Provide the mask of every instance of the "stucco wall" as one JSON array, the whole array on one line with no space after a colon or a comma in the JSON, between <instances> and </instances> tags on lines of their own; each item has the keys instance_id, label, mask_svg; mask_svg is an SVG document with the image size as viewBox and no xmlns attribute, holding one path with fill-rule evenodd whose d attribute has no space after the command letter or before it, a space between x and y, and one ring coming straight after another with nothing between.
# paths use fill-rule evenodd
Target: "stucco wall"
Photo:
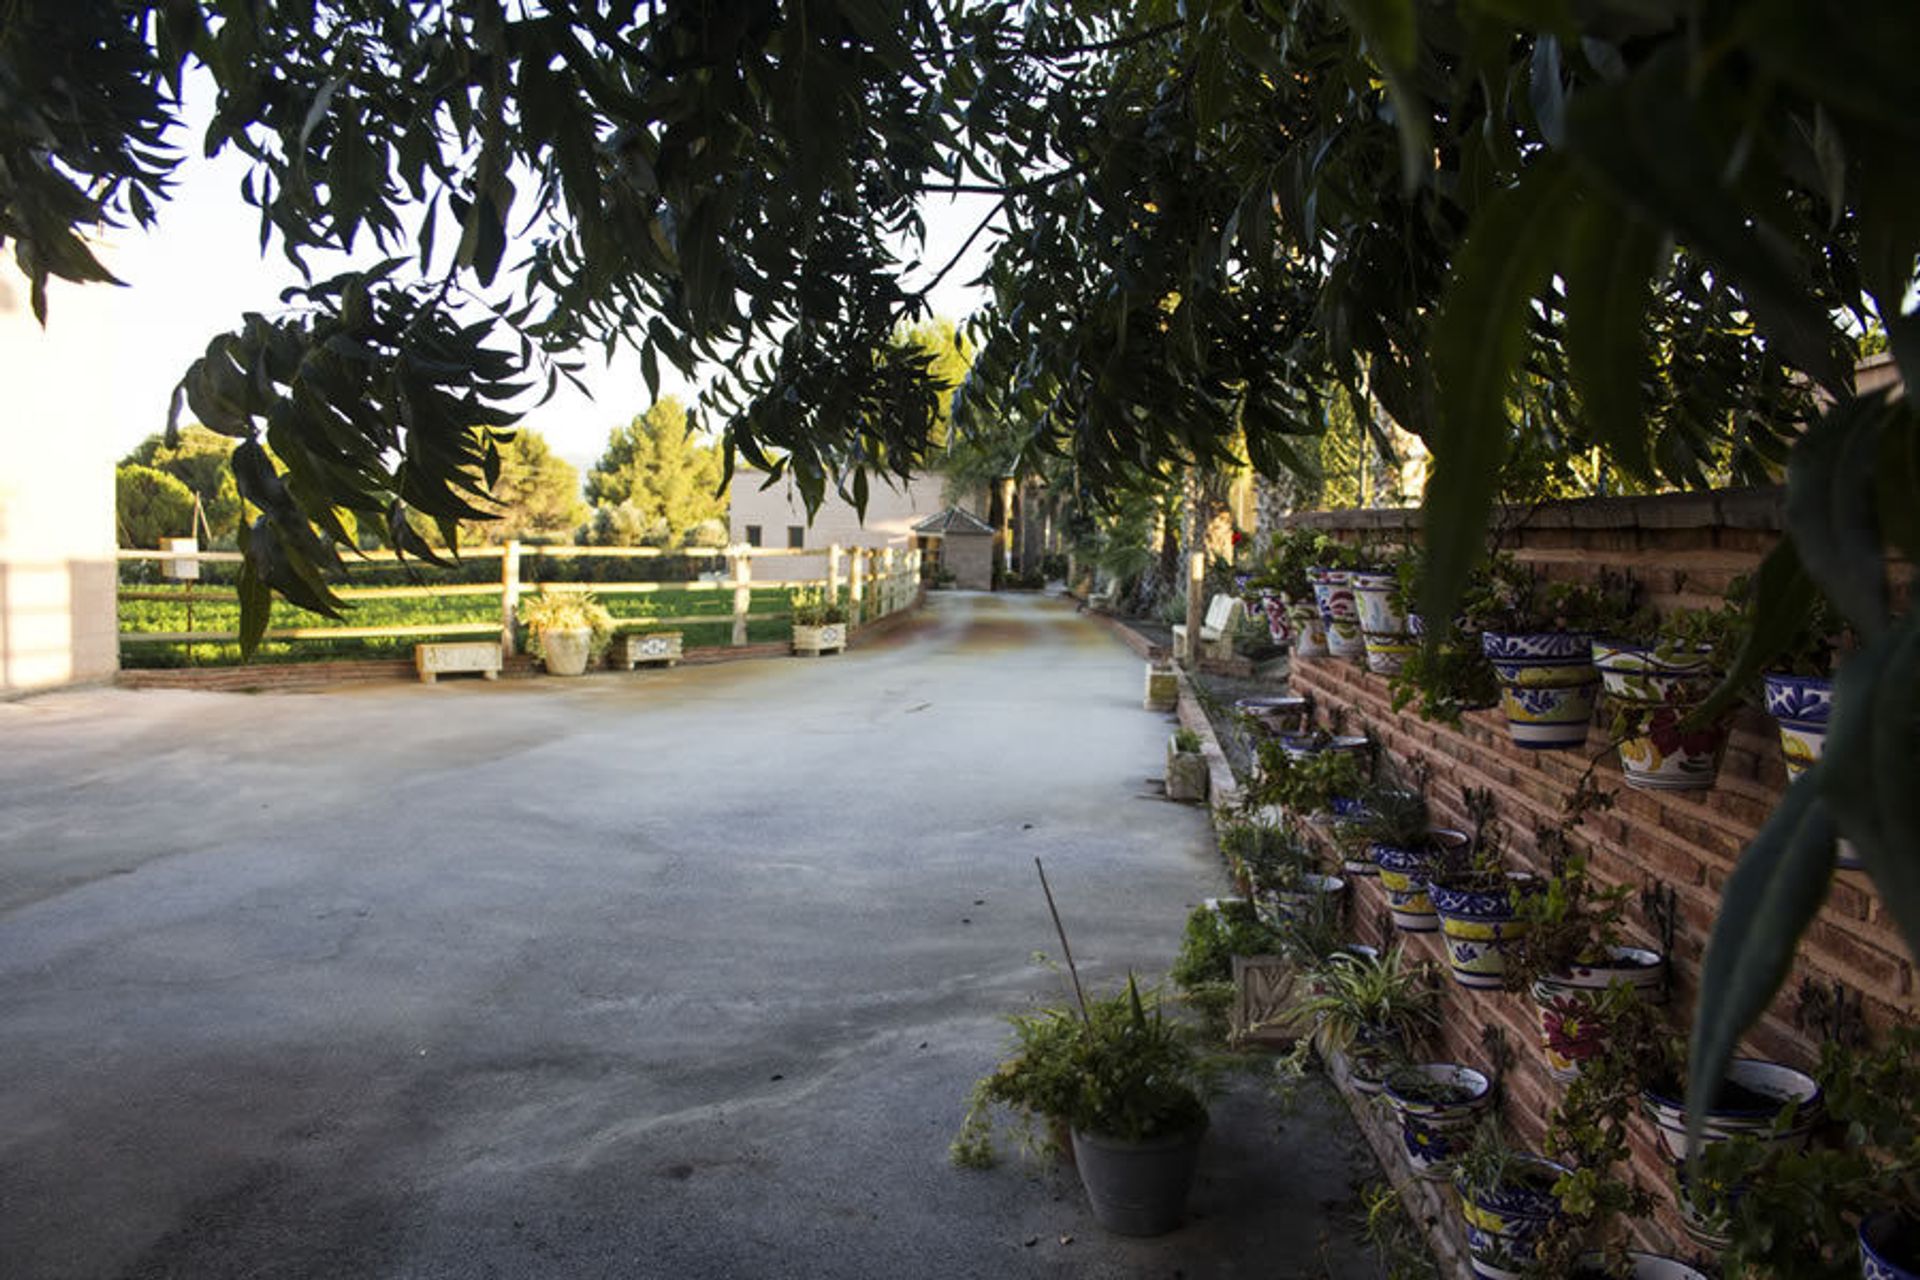
<instances>
[{"instance_id":1,"label":"stucco wall","mask_svg":"<svg viewBox=\"0 0 1920 1280\"><path fill-rule=\"evenodd\" d=\"M729 542L747 542L747 527L754 524L762 528L761 546L776 549L787 547L790 526L802 528L805 547L824 550L831 545L877 549L891 546L901 554L914 546L913 524L946 508L942 476L924 475L898 488L876 481L871 489L864 522L849 503L830 492L811 520L789 480L783 479L764 489L765 473L743 466L736 471L730 490ZM755 559L753 570L755 580L780 581L825 577L825 555Z\"/></svg>"},{"instance_id":2,"label":"stucco wall","mask_svg":"<svg viewBox=\"0 0 1920 1280\"><path fill-rule=\"evenodd\" d=\"M9 260L0 265L0 469L0 695L108 677L117 669L114 510L114 463L119 452L111 432L111 354L115 340L109 289L55 288L53 327L43 331L28 308L28 290Z\"/></svg>"},{"instance_id":3,"label":"stucco wall","mask_svg":"<svg viewBox=\"0 0 1920 1280\"><path fill-rule=\"evenodd\" d=\"M987 534L955 534L943 538L940 554L941 567L955 575L954 587L964 589L991 590L992 584L994 538Z\"/></svg>"}]
</instances>

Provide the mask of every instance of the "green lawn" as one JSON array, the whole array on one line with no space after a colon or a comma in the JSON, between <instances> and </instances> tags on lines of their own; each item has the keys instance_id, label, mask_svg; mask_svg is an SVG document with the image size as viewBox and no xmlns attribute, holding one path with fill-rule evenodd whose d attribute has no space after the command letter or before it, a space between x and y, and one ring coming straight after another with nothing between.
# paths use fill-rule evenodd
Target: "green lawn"
<instances>
[{"instance_id":1,"label":"green lawn","mask_svg":"<svg viewBox=\"0 0 1920 1280\"><path fill-rule=\"evenodd\" d=\"M500 609L498 593L474 596L378 598L355 601L338 623L275 600L270 628L300 628L497 623ZM618 620L668 616L713 616L716 621L676 625L688 647L725 645L731 637L732 591L667 590L653 593L595 593ZM119 605L121 634L148 632L229 631L237 629L239 609L237 602L200 599L189 604L184 588L143 586L126 589L178 597L162 600L122 599ZM411 656L413 646L425 637L310 639L263 642L254 661L280 663ZM140 668L238 664L240 658L237 643L121 644L122 666ZM788 606L786 590L775 587L753 589L752 613L786 613ZM785 640L790 634L790 624L784 619L750 622L748 639L754 643Z\"/></svg>"}]
</instances>

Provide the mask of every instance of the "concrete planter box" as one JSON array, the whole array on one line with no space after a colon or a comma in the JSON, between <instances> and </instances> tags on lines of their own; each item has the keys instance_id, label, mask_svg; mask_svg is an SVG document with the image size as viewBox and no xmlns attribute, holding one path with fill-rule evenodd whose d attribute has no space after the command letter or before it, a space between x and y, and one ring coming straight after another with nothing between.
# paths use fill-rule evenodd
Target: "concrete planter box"
<instances>
[{"instance_id":1,"label":"concrete planter box","mask_svg":"<svg viewBox=\"0 0 1920 1280\"><path fill-rule=\"evenodd\" d=\"M1204 801L1208 795L1209 773L1204 753L1196 752L1181 752L1171 736L1168 741L1165 774L1165 789L1169 799L1179 801Z\"/></svg>"},{"instance_id":2,"label":"concrete planter box","mask_svg":"<svg viewBox=\"0 0 1920 1280\"><path fill-rule=\"evenodd\" d=\"M420 643L415 646L415 661L416 671L421 682L431 684L442 674L478 672L485 680L497 680L504 662L501 647L497 641Z\"/></svg>"},{"instance_id":3,"label":"concrete planter box","mask_svg":"<svg viewBox=\"0 0 1920 1280\"><path fill-rule=\"evenodd\" d=\"M1178 683L1176 675L1171 667L1148 662L1146 666L1145 689L1143 704L1144 708L1151 711L1172 711L1178 702Z\"/></svg>"},{"instance_id":4,"label":"concrete planter box","mask_svg":"<svg viewBox=\"0 0 1920 1280\"><path fill-rule=\"evenodd\" d=\"M683 658L683 633L675 631L623 635L616 640L611 659L614 664L630 670L643 663L664 663L671 668Z\"/></svg>"},{"instance_id":5,"label":"concrete planter box","mask_svg":"<svg viewBox=\"0 0 1920 1280\"><path fill-rule=\"evenodd\" d=\"M829 652L842 651L846 648L847 632L847 623L830 623L819 626L807 626L795 624L792 630L792 650L794 654L805 656L819 656Z\"/></svg>"}]
</instances>

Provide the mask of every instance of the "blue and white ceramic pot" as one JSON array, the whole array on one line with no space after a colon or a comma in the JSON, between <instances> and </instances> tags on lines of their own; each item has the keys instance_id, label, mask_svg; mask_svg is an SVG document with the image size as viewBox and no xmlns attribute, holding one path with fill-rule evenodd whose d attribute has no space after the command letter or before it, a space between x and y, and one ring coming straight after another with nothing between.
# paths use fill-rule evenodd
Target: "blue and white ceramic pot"
<instances>
[{"instance_id":1,"label":"blue and white ceramic pot","mask_svg":"<svg viewBox=\"0 0 1920 1280\"><path fill-rule=\"evenodd\" d=\"M1450 869L1465 851L1470 839L1464 832L1440 829L1430 832L1428 845L1412 848L1376 843L1368 847L1388 900L1391 916L1396 928L1406 932L1435 932L1440 926L1427 887L1429 877L1438 871Z\"/></svg>"},{"instance_id":2,"label":"blue and white ceramic pot","mask_svg":"<svg viewBox=\"0 0 1920 1280\"><path fill-rule=\"evenodd\" d=\"M1384 1078L1393 1063L1404 1055L1405 1047L1401 1037L1390 1031L1364 1026L1344 1053L1351 1083L1357 1092L1369 1096L1380 1094Z\"/></svg>"},{"instance_id":3,"label":"blue and white ceramic pot","mask_svg":"<svg viewBox=\"0 0 1920 1280\"><path fill-rule=\"evenodd\" d=\"M1329 653L1334 657L1359 658L1364 656L1365 648L1351 582L1351 575L1348 570L1309 568L1308 573L1326 630Z\"/></svg>"},{"instance_id":4,"label":"blue and white ceramic pot","mask_svg":"<svg viewBox=\"0 0 1920 1280\"><path fill-rule=\"evenodd\" d=\"M1868 1217L1860 1224L1859 1235L1863 1280L1920 1280L1920 1219L1894 1212L1883 1212Z\"/></svg>"},{"instance_id":5,"label":"blue and white ceramic pot","mask_svg":"<svg viewBox=\"0 0 1920 1280\"><path fill-rule=\"evenodd\" d=\"M1763 1145L1796 1148L1804 1145L1822 1112L1823 1092L1813 1077L1786 1065L1758 1059L1736 1058L1728 1066L1719 1098L1703 1120L1703 1142L1712 1143L1740 1137L1752 1138ZM1667 1154L1677 1162L1685 1159L1687 1119L1683 1089L1676 1085L1659 1085L1647 1087L1641 1094L1642 1109L1655 1125ZM1776 1131L1776 1123L1790 1105L1796 1107L1792 1123Z\"/></svg>"},{"instance_id":6,"label":"blue and white ceramic pot","mask_svg":"<svg viewBox=\"0 0 1920 1280\"><path fill-rule=\"evenodd\" d=\"M1527 930L1527 923L1516 918L1515 895L1528 878L1511 872L1495 884L1480 877L1464 877L1452 883L1436 877L1429 882L1428 895L1439 919L1453 976L1463 986L1475 989L1498 989L1504 985L1505 951Z\"/></svg>"},{"instance_id":7,"label":"blue and white ceramic pot","mask_svg":"<svg viewBox=\"0 0 1920 1280\"><path fill-rule=\"evenodd\" d=\"M1626 783L1637 788L1656 790L1694 790L1712 787L1727 739L1726 721L1683 731L1681 721L1708 696L1719 679L1706 655L1664 659L1648 646L1596 642L1593 647L1594 664L1602 675L1606 693L1631 728L1618 746Z\"/></svg>"},{"instance_id":8,"label":"blue and white ceramic pot","mask_svg":"<svg viewBox=\"0 0 1920 1280\"><path fill-rule=\"evenodd\" d=\"M1605 1027L1595 1013L1601 996L1616 985L1634 987L1641 999L1654 1004L1665 1003L1665 959L1659 952L1633 947L1612 947L1604 961L1589 965L1579 965L1537 981L1531 989L1538 1015L1541 1039L1549 1073L1556 1081L1569 1082L1579 1074L1583 1063L1605 1049Z\"/></svg>"},{"instance_id":9,"label":"blue and white ceramic pot","mask_svg":"<svg viewBox=\"0 0 1920 1280\"><path fill-rule=\"evenodd\" d=\"M1790 781L1798 778L1823 756L1833 693L1832 679L1828 677L1769 674L1764 677L1766 711L1776 720ZM1863 864L1851 844L1844 840L1838 842L1837 864L1841 869L1859 870Z\"/></svg>"},{"instance_id":10,"label":"blue and white ceramic pot","mask_svg":"<svg viewBox=\"0 0 1920 1280\"><path fill-rule=\"evenodd\" d=\"M1502 704L1515 745L1533 749L1577 749L1585 745L1600 677L1592 662L1592 635L1582 632L1510 633L1483 632L1482 649L1491 662L1502 689Z\"/></svg>"},{"instance_id":11,"label":"blue and white ceramic pot","mask_svg":"<svg viewBox=\"0 0 1920 1280\"><path fill-rule=\"evenodd\" d=\"M1541 1237L1562 1211L1552 1188L1568 1171L1564 1165L1534 1157L1525 1157L1516 1162L1520 1175L1507 1185L1492 1191L1460 1188L1473 1274L1480 1280L1518 1280L1533 1257Z\"/></svg>"},{"instance_id":12,"label":"blue and white ceramic pot","mask_svg":"<svg viewBox=\"0 0 1920 1280\"><path fill-rule=\"evenodd\" d=\"M1236 711L1252 718L1271 734L1294 734L1306 728L1313 708L1312 699L1298 695L1257 695L1239 699L1233 704Z\"/></svg>"},{"instance_id":13,"label":"blue and white ceramic pot","mask_svg":"<svg viewBox=\"0 0 1920 1280\"><path fill-rule=\"evenodd\" d=\"M1395 603L1397 577L1394 573L1354 572L1351 576L1368 669L1376 673L1389 675L1398 673L1414 646L1405 612Z\"/></svg>"},{"instance_id":14,"label":"blue and white ceramic pot","mask_svg":"<svg viewBox=\"0 0 1920 1280\"><path fill-rule=\"evenodd\" d=\"M1404 1149L1412 1167L1421 1173L1461 1154L1470 1144L1475 1124L1491 1098L1491 1083L1484 1074L1461 1065L1435 1063L1403 1066L1386 1075L1382 1089L1400 1121Z\"/></svg>"}]
</instances>

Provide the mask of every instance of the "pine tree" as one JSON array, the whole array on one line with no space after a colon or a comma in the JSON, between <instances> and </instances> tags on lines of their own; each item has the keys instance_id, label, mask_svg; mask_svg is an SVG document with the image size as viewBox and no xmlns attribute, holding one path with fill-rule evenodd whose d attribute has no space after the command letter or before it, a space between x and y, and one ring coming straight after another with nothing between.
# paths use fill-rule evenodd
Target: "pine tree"
<instances>
[{"instance_id":1,"label":"pine tree","mask_svg":"<svg viewBox=\"0 0 1920 1280\"><path fill-rule=\"evenodd\" d=\"M588 472L585 492L596 509L628 508L625 521L596 521L596 528L617 529L631 525L650 530L664 524L666 545L681 545L688 532L708 520L725 520L728 500L721 487L722 465L718 450L693 436L683 402L671 396L663 398L625 426L613 429L603 455Z\"/></svg>"}]
</instances>

